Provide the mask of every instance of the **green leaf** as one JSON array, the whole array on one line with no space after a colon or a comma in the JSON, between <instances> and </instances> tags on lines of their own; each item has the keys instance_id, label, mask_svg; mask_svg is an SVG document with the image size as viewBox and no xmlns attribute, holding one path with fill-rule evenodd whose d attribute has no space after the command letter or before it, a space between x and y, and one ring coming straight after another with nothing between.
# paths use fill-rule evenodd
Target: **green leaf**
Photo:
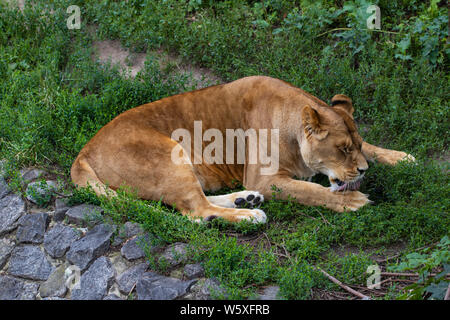
<instances>
[{"instance_id":1,"label":"green leaf","mask_svg":"<svg viewBox=\"0 0 450 320\"><path fill-rule=\"evenodd\" d=\"M276 35L284 31L284 29L282 28L277 28L273 30L272 34L275 35Z\"/></svg>"},{"instance_id":2,"label":"green leaf","mask_svg":"<svg viewBox=\"0 0 450 320\"><path fill-rule=\"evenodd\" d=\"M266 28L270 26L270 25L267 21L260 19L256 20L251 23L254 25L262 28Z\"/></svg>"},{"instance_id":3,"label":"green leaf","mask_svg":"<svg viewBox=\"0 0 450 320\"><path fill-rule=\"evenodd\" d=\"M9 70L12 71L17 67L17 63L10 63L8 66Z\"/></svg>"},{"instance_id":4,"label":"green leaf","mask_svg":"<svg viewBox=\"0 0 450 320\"><path fill-rule=\"evenodd\" d=\"M397 43L397 47L400 49L401 53L405 54L407 49L410 47L411 42L411 38L408 34L407 36L403 38L400 42Z\"/></svg>"},{"instance_id":5,"label":"green leaf","mask_svg":"<svg viewBox=\"0 0 450 320\"><path fill-rule=\"evenodd\" d=\"M450 239L447 235L443 237L438 245L440 247L446 247L450 246Z\"/></svg>"},{"instance_id":6,"label":"green leaf","mask_svg":"<svg viewBox=\"0 0 450 320\"><path fill-rule=\"evenodd\" d=\"M449 282L447 281L442 281L438 283L433 283L426 287L425 290L427 292L431 293L430 299L436 299L443 300L445 296L445 294L448 288Z\"/></svg>"}]
</instances>

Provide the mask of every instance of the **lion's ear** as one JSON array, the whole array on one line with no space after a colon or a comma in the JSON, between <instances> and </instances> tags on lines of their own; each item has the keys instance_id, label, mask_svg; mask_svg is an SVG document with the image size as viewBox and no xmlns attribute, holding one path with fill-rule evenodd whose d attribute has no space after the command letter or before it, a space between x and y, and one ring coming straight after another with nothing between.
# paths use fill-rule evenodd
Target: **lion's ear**
<instances>
[{"instance_id":1,"label":"lion's ear","mask_svg":"<svg viewBox=\"0 0 450 320\"><path fill-rule=\"evenodd\" d=\"M335 108L340 108L347 112L353 119L353 114L354 110L353 106L352 101L348 96L341 94L336 94L331 100L331 106Z\"/></svg>"},{"instance_id":2,"label":"lion's ear","mask_svg":"<svg viewBox=\"0 0 450 320\"><path fill-rule=\"evenodd\" d=\"M323 139L328 135L328 131L321 128L320 123L319 115L316 110L307 105L302 108L302 122L305 133L307 138L312 136L319 140Z\"/></svg>"}]
</instances>

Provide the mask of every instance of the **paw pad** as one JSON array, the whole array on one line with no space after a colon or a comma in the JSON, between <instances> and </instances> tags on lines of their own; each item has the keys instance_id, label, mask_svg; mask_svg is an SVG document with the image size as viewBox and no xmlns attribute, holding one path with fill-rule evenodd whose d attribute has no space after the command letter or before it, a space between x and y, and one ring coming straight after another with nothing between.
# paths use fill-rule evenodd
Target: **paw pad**
<instances>
[{"instance_id":1,"label":"paw pad","mask_svg":"<svg viewBox=\"0 0 450 320\"><path fill-rule=\"evenodd\" d=\"M263 201L263 196L258 193L254 193L256 194L250 194L244 198L245 197L238 197L234 202L234 203L237 207L244 208L253 208L259 206Z\"/></svg>"}]
</instances>

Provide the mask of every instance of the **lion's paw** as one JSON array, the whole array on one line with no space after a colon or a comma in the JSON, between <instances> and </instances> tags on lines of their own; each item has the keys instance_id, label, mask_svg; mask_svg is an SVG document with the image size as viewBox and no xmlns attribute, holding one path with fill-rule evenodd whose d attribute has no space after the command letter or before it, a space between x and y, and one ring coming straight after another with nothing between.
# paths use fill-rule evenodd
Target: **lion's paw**
<instances>
[{"instance_id":1,"label":"lion's paw","mask_svg":"<svg viewBox=\"0 0 450 320\"><path fill-rule=\"evenodd\" d=\"M382 155L380 160L385 163L392 165L395 165L401 161L416 162L416 161L415 157L410 154L400 151L393 151L393 150L388 153L384 155Z\"/></svg>"},{"instance_id":2,"label":"lion's paw","mask_svg":"<svg viewBox=\"0 0 450 320\"><path fill-rule=\"evenodd\" d=\"M350 211L355 211L367 204L373 203L368 199L368 195L362 193L358 191L349 191L351 192L335 193L338 199L337 205L333 209L339 212Z\"/></svg>"},{"instance_id":3,"label":"lion's paw","mask_svg":"<svg viewBox=\"0 0 450 320\"><path fill-rule=\"evenodd\" d=\"M410 154L406 154L406 155L403 159L404 161L415 162L416 162L416 161L415 157Z\"/></svg>"},{"instance_id":4,"label":"lion's paw","mask_svg":"<svg viewBox=\"0 0 450 320\"><path fill-rule=\"evenodd\" d=\"M266 223L267 219L267 217L263 210L258 209L254 209L252 210L245 210L245 212L239 213L241 214L236 215L236 219L239 221L246 220L250 221L254 223ZM242 211L244 211L244 210L243 208Z\"/></svg>"},{"instance_id":5,"label":"lion's paw","mask_svg":"<svg viewBox=\"0 0 450 320\"><path fill-rule=\"evenodd\" d=\"M253 208L259 206L264 200L264 196L258 192L256 191L243 191L238 193L237 194L234 203L235 207L240 208Z\"/></svg>"}]
</instances>

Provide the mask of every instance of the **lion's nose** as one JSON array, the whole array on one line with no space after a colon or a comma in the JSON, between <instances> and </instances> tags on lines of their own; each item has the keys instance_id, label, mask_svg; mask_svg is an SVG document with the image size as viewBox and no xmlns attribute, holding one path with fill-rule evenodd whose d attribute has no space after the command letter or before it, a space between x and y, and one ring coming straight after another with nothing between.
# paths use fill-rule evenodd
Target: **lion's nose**
<instances>
[{"instance_id":1,"label":"lion's nose","mask_svg":"<svg viewBox=\"0 0 450 320\"><path fill-rule=\"evenodd\" d=\"M368 169L361 169L359 168L357 169L360 175L361 175Z\"/></svg>"}]
</instances>

